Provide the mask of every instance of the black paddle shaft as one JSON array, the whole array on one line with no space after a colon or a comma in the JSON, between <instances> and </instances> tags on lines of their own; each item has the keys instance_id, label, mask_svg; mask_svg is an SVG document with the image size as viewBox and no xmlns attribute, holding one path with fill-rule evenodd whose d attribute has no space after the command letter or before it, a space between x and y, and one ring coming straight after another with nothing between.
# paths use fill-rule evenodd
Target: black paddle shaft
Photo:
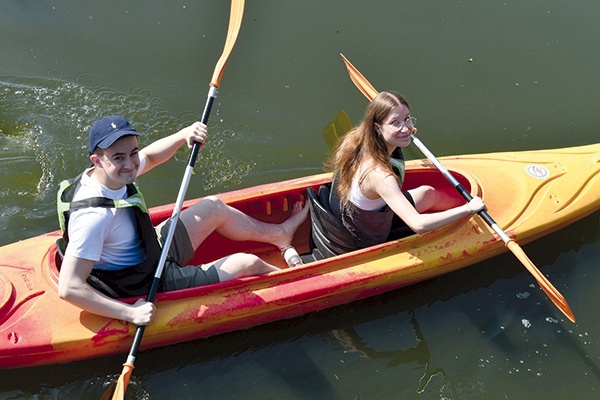
<instances>
[{"instance_id":1,"label":"black paddle shaft","mask_svg":"<svg viewBox=\"0 0 600 400\"><path fill-rule=\"evenodd\" d=\"M473 198L467 190L459 183L460 184L455 185L455 188L462 196L467 202L470 202ZM478 213L483 220L490 226L492 226L496 225L496 223L492 217L488 214L486 210L483 210L478 212Z\"/></svg>"},{"instance_id":2,"label":"black paddle shaft","mask_svg":"<svg viewBox=\"0 0 600 400\"><path fill-rule=\"evenodd\" d=\"M210 113L216 97L209 94L202 116L201 121L203 124L207 124ZM195 142L194 144L189 158L188 165L193 168L195 165L198 154L201 147L201 143Z\"/></svg>"}]
</instances>

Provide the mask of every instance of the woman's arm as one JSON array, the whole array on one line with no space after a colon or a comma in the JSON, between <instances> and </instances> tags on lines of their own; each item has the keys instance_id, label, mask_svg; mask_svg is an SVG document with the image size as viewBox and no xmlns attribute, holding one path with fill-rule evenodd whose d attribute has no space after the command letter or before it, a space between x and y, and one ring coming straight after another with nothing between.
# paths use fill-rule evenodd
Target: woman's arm
<instances>
[{"instance_id":1,"label":"woman's arm","mask_svg":"<svg viewBox=\"0 0 600 400\"><path fill-rule=\"evenodd\" d=\"M471 202L442 211L420 214L406 198L402 192L395 178L391 175L376 177L377 173L372 173L369 181L373 186L375 190L398 216L416 233L422 234L442 227L461 218L469 216L485 208L485 206L479 197L475 197Z\"/></svg>"}]
</instances>

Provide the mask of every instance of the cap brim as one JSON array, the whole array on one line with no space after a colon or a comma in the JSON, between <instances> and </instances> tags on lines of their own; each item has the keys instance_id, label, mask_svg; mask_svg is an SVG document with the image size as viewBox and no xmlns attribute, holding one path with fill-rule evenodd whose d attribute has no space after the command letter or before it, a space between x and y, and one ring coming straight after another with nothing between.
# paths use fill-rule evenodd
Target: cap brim
<instances>
[{"instance_id":1,"label":"cap brim","mask_svg":"<svg viewBox=\"0 0 600 400\"><path fill-rule=\"evenodd\" d=\"M103 149L107 149L119 139L125 136L141 136L138 132L134 130L119 130L112 133L100 142L95 146Z\"/></svg>"}]
</instances>

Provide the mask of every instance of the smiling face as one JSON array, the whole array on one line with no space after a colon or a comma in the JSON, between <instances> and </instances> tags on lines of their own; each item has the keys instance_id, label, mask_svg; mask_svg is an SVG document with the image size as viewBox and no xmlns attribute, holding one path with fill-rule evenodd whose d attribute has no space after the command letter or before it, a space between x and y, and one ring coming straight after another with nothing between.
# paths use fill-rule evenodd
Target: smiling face
<instances>
[{"instance_id":1,"label":"smiling face","mask_svg":"<svg viewBox=\"0 0 600 400\"><path fill-rule=\"evenodd\" d=\"M137 136L129 135L119 139L108 148L104 149L97 148L90 158L95 167L91 176L105 186L113 190L118 190L126 185L135 181L140 162L139 157L138 139Z\"/></svg>"},{"instance_id":2,"label":"smiling face","mask_svg":"<svg viewBox=\"0 0 600 400\"><path fill-rule=\"evenodd\" d=\"M386 144L389 154L391 154L396 147L405 147L409 145L411 141L411 135L415 130L413 123L411 119L410 110L406 105L400 104L392 109L390 113L379 123L374 123L377 133L382 137Z\"/></svg>"}]
</instances>

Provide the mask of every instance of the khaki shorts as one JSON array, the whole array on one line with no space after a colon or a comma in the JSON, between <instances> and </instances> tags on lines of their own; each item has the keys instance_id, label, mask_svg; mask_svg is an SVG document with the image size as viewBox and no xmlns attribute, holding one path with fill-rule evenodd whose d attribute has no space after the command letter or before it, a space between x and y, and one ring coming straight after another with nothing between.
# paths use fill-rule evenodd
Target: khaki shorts
<instances>
[{"instance_id":1,"label":"khaki shorts","mask_svg":"<svg viewBox=\"0 0 600 400\"><path fill-rule=\"evenodd\" d=\"M172 242L162 275L163 286L165 291L170 291L183 289L220 282L215 264L206 264L195 266L186 266L195 254L186 228L182 221L178 219ZM155 228L159 240L162 246L168 233L171 223L171 219L168 219Z\"/></svg>"}]
</instances>

